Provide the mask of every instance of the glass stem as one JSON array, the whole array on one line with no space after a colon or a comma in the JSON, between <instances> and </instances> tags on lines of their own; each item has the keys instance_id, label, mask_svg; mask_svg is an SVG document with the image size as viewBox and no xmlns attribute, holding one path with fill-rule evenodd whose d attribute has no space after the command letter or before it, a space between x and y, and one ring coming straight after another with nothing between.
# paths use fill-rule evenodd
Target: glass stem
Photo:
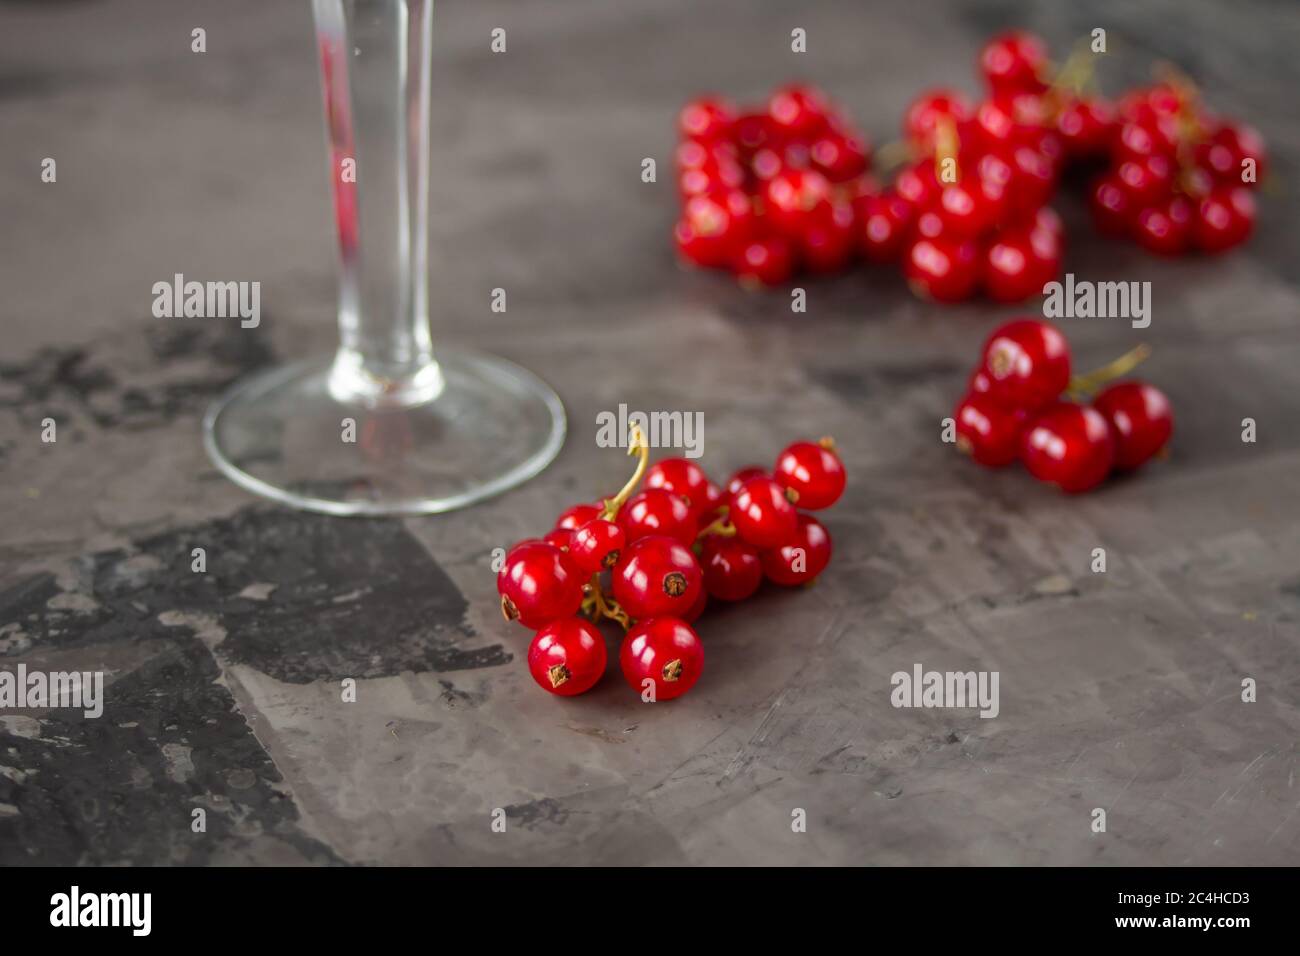
<instances>
[{"instance_id":1,"label":"glass stem","mask_svg":"<svg viewBox=\"0 0 1300 956\"><path fill-rule=\"evenodd\" d=\"M432 0L314 0L339 251L339 347L329 379L330 393L341 402L379 407L404 407L430 401L441 392L444 380L433 353L429 326L427 288L427 244L430 67Z\"/></svg>"}]
</instances>

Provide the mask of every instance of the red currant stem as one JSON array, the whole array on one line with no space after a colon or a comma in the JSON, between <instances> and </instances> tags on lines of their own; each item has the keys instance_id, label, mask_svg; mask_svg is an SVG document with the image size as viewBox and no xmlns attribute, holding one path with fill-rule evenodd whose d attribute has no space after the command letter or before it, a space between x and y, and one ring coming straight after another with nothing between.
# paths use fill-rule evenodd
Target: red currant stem
<instances>
[{"instance_id":1,"label":"red currant stem","mask_svg":"<svg viewBox=\"0 0 1300 956\"><path fill-rule=\"evenodd\" d=\"M1095 63L1089 40L1078 40L1069 56L1049 82L1045 97L1052 108L1052 115L1058 113L1067 93L1075 98L1092 83Z\"/></svg>"},{"instance_id":2,"label":"red currant stem","mask_svg":"<svg viewBox=\"0 0 1300 956\"><path fill-rule=\"evenodd\" d=\"M723 513L716 519L697 533L697 540L709 535L732 536L736 535L736 528L730 524L728 515L729 507L724 505L719 510Z\"/></svg>"},{"instance_id":3,"label":"red currant stem","mask_svg":"<svg viewBox=\"0 0 1300 956\"><path fill-rule=\"evenodd\" d=\"M957 161L960 145L956 125L950 117L944 116L936 120L935 178L941 185L947 181L944 177L944 163L951 159L956 175L955 183L961 179Z\"/></svg>"},{"instance_id":4,"label":"red currant stem","mask_svg":"<svg viewBox=\"0 0 1300 956\"><path fill-rule=\"evenodd\" d=\"M592 622L597 624L602 617L617 621L626 632L631 626L631 622L628 616L617 603L611 599L606 599L598 584L594 582L591 594L594 599L594 605L595 615ZM598 576L594 576L593 582L598 581Z\"/></svg>"},{"instance_id":5,"label":"red currant stem","mask_svg":"<svg viewBox=\"0 0 1300 956\"><path fill-rule=\"evenodd\" d=\"M1068 392L1073 396L1090 397L1101 386L1126 374L1150 356L1151 350L1147 344L1140 344L1106 365L1080 376L1073 376L1070 381Z\"/></svg>"},{"instance_id":6,"label":"red currant stem","mask_svg":"<svg viewBox=\"0 0 1300 956\"><path fill-rule=\"evenodd\" d=\"M638 425L633 424L627 455L638 455L638 463L633 475L617 495L605 501L605 508L602 516L605 520L614 521L623 505L633 493L643 477L648 465L649 455L649 448Z\"/></svg>"},{"instance_id":7,"label":"red currant stem","mask_svg":"<svg viewBox=\"0 0 1300 956\"><path fill-rule=\"evenodd\" d=\"M1168 61L1159 61L1152 66L1153 77L1173 89L1178 99L1179 105L1176 121L1179 137L1176 158L1181 173L1189 170L1194 166L1193 148L1206 138L1206 131L1197 114L1197 108L1200 98L1199 89L1191 78L1174 64Z\"/></svg>"},{"instance_id":8,"label":"red currant stem","mask_svg":"<svg viewBox=\"0 0 1300 956\"><path fill-rule=\"evenodd\" d=\"M915 158L915 150L913 144L904 139L891 141L877 148L874 153L874 166L881 175L885 175L900 166L911 161Z\"/></svg>"},{"instance_id":9,"label":"red currant stem","mask_svg":"<svg viewBox=\"0 0 1300 956\"><path fill-rule=\"evenodd\" d=\"M838 455L838 447L833 437L828 435L821 437L818 441L818 445L824 449Z\"/></svg>"}]
</instances>

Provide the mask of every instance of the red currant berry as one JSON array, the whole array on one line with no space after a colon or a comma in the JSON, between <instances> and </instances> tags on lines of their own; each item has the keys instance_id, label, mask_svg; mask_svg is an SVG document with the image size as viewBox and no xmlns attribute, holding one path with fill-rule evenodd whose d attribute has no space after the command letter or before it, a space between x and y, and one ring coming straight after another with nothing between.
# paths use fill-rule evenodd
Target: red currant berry
<instances>
[{"instance_id":1,"label":"red currant berry","mask_svg":"<svg viewBox=\"0 0 1300 956\"><path fill-rule=\"evenodd\" d=\"M709 598L708 591L701 586L693 606L681 619L688 624L693 624L704 612L708 604Z\"/></svg>"},{"instance_id":2,"label":"red currant berry","mask_svg":"<svg viewBox=\"0 0 1300 956\"><path fill-rule=\"evenodd\" d=\"M936 212L932 210L926 210L919 213L915 220L912 237L913 241L920 238L931 239L937 239L944 236L946 228L942 217Z\"/></svg>"},{"instance_id":3,"label":"red currant berry","mask_svg":"<svg viewBox=\"0 0 1300 956\"><path fill-rule=\"evenodd\" d=\"M1047 87L1042 77L1048 66L1048 54L1046 44L1037 36L1026 31L1012 30L994 37L982 50L979 59L980 69L990 88L996 93L1011 93L1021 91L1040 91Z\"/></svg>"},{"instance_id":4,"label":"red currant berry","mask_svg":"<svg viewBox=\"0 0 1300 956\"><path fill-rule=\"evenodd\" d=\"M695 140L687 140L677 145L674 154L678 170L699 169L708 169L716 165L720 159L736 160L738 155L734 147L729 143L706 143Z\"/></svg>"},{"instance_id":5,"label":"red currant berry","mask_svg":"<svg viewBox=\"0 0 1300 956\"><path fill-rule=\"evenodd\" d=\"M1010 163L1007 159L997 153L988 152L979 157L975 165L976 173L980 180L992 186L1000 187L1005 199L1005 193L1012 183L1016 174Z\"/></svg>"},{"instance_id":6,"label":"red currant berry","mask_svg":"<svg viewBox=\"0 0 1300 956\"><path fill-rule=\"evenodd\" d=\"M1015 229L1004 231L994 236L985 249L982 276L984 290L990 298L1000 302L1020 302L1037 293L1042 287L1039 277L1041 270L1033 252L1029 230Z\"/></svg>"},{"instance_id":7,"label":"red currant berry","mask_svg":"<svg viewBox=\"0 0 1300 956\"><path fill-rule=\"evenodd\" d=\"M1143 209L1138 213L1134 235L1140 245L1157 254L1168 256L1179 256L1186 252L1190 244L1192 230L1193 206L1185 196L1174 196L1163 204Z\"/></svg>"},{"instance_id":8,"label":"red currant berry","mask_svg":"<svg viewBox=\"0 0 1300 956\"><path fill-rule=\"evenodd\" d=\"M745 184L745 168L735 159L728 157L722 157L703 167L682 169L678 177L679 190L683 198L722 192L733 189L741 189ZM699 145L692 143L684 145Z\"/></svg>"},{"instance_id":9,"label":"red currant berry","mask_svg":"<svg viewBox=\"0 0 1300 956\"><path fill-rule=\"evenodd\" d=\"M628 545L651 535L667 536L688 545L693 544L697 531L697 522L691 508L685 499L662 488L646 488L628 500L619 513L617 521L625 532Z\"/></svg>"},{"instance_id":10,"label":"red currant berry","mask_svg":"<svg viewBox=\"0 0 1300 956\"><path fill-rule=\"evenodd\" d=\"M542 537L542 541L555 547L563 551L569 550L571 539L573 532L563 528L556 528Z\"/></svg>"},{"instance_id":11,"label":"red currant berry","mask_svg":"<svg viewBox=\"0 0 1300 956\"><path fill-rule=\"evenodd\" d=\"M1093 407L1061 402L1049 407L1032 419L1022 434L1021 458L1029 472L1038 479L1055 484L1067 493L1083 492L1100 484L1108 475L1114 463L1114 442L1105 417Z\"/></svg>"},{"instance_id":12,"label":"red currant berry","mask_svg":"<svg viewBox=\"0 0 1300 956\"><path fill-rule=\"evenodd\" d=\"M724 140L730 135L735 122L735 110L727 101L717 97L703 97L687 102L679 115L678 126L682 138L700 140L706 142Z\"/></svg>"},{"instance_id":13,"label":"red currant berry","mask_svg":"<svg viewBox=\"0 0 1300 956\"><path fill-rule=\"evenodd\" d=\"M1129 160L1119 164L1114 173L1115 179L1125 191L1134 207L1139 209L1164 202L1173 191L1172 169L1169 160L1162 156L1152 156L1142 160Z\"/></svg>"},{"instance_id":14,"label":"red currant berry","mask_svg":"<svg viewBox=\"0 0 1300 956\"><path fill-rule=\"evenodd\" d=\"M747 479L733 495L730 502L729 519L742 539L760 548L768 548L776 546L788 538L795 530L797 513L785 489L773 478L762 476Z\"/></svg>"},{"instance_id":15,"label":"red currant berry","mask_svg":"<svg viewBox=\"0 0 1300 956\"><path fill-rule=\"evenodd\" d=\"M779 156L784 168L806 170L810 168L811 160L808 143L804 140L791 140L786 142L779 151Z\"/></svg>"},{"instance_id":16,"label":"red currant berry","mask_svg":"<svg viewBox=\"0 0 1300 956\"><path fill-rule=\"evenodd\" d=\"M809 152L812 165L826 176L831 183L845 183L863 174L867 168L867 150L864 144L855 136L832 132L819 138L812 143Z\"/></svg>"},{"instance_id":17,"label":"red currant berry","mask_svg":"<svg viewBox=\"0 0 1300 956\"><path fill-rule=\"evenodd\" d=\"M503 616L508 620L517 620L526 627L538 629L553 621L573 615L582 604L584 576L566 554L552 545L540 541L522 542L511 550L498 577L498 588Z\"/></svg>"},{"instance_id":18,"label":"red currant berry","mask_svg":"<svg viewBox=\"0 0 1300 956\"><path fill-rule=\"evenodd\" d=\"M976 238L994 226L1002 215L1006 204L1004 188L993 182L972 176L966 182L944 185L937 198L936 211L942 220L949 235L958 238Z\"/></svg>"},{"instance_id":19,"label":"red currant berry","mask_svg":"<svg viewBox=\"0 0 1300 956\"><path fill-rule=\"evenodd\" d=\"M787 499L793 491L795 503L802 509L819 510L832 506L843 493L846 482L846 472L832 442L825 440L821 442L800 441L790 445L778 455L772 476L787 492Z\"/></svg>"},{"instance_id":20,"label":"red currant berry","mask_svg":"<svg viewBox=\"0 0 1300 956\"><path fill-rule=\"evenodd\" d=\"M645 475L644 482L645 488L660 488L673 493L684 500L693 513L702 514L708 507L708 490L709 480L706 473L694 462L685 458L672 458L662 460L650 466Z\"/></svg>"},{"instance_id":21,"label":"red currant berry","mask_svg":"<svg viewBox=\"0 0 1300 956\"><path fill-rule=\"evenodd\" d=\"M835 202L825 214L811 216L799 234L799 249L801 259L810 272L822 274L839 272L847 265L856 249L857 239L856 221L853 205L848 202Z\"/></svg>"},{"instance_id":22,"label":"red currant berry","mask_svg":"<svg viewBox=\"0 0 1300 956\"><path fill-rule=\"evenodd\" d=\"M718 486L710 481L706 487L706 504L705 513L713 513L722 505L726 503L726 497L722 489Z\"/></svg>"},{"instance_id":23,"label":"red currant berry","mask_svg":"<svg viewBox=\"0 0 1300 956\"><path fill-rule=\"evenodd\" d=\"M1184 107L1182 95L1169 84L1160 83L1149 87L1141 87L1130 90L1121 97L1117 109L1119 117L1128 122L1151 123L1159 120L1176 118Z\"/></svg>"},{"instance_id":24,"label":"red currant berry","mask_svg":"<svg viewBox=\"0 0 1300 956\"><path fill-rule=\"evenodd\" d=\"M725 487L725 503L740 490L741 486L750 479L767 476L766 470L759 466L750 465L739 469L729 478Z\"/></svg>"},{"instance_id":25,"label":"red currant berry","mask_svg":"<svg viewBox=\"0 0 1300 956\"><path fill-rule=\"evenodd\" d=\"M693 687L702 672L704 661L703 646L693 628L683 620L672 617L661 617L653 620L641 621L628 631L620 651L620 663L625 678L630 686L642 695L642 699L651 702L665 701L681 696Z\"/></svg>"},{"instance_id":26,"label":"red currant berry","mask_svg":"<svg viewBox=\"0 0 1300 956\"><path fill-rule=\"evenodd\" d=\"M1246 241L1253 229L1255 218L1255 203L1251 194L1246 188L1238 186L1217 188L1198 203L1193 229L1194 239L1197 247L1205 252L1216 253Z\"/></svg>"},{"instance_id":27,"label":"red currant berry","mask_svg":"<svg viewBox=\"0 0 1300 956\"><path fill-rule=\"evenodd\" d=\"M775 175L765 183L763 194L767 218L787 235L797 238L811 221L819 217L828 215L831 207L831 188L827 178L817 171L787 168Z\"/></svg>"},{"instance_id":28,"label":"red currant berry","mask_svg":"<svg viewBox=\"0 0 1300 956\"><path fill-rule=\"evenodd\" d=\"M968 385L967 392L976 394L989 394L991 389L991 382L986 372L981 368L976 368L971 374L968 380Z\"/></svg>"},{"instance_id":29,"label":"red currant berry","mask_svg":"<svg viewBox=\"0 0 1300 956\"><path fill-rule=\"evenodd\" d=\"M1251 185L1263 178L1266 166L1266 151L1262 136L1252 127L1242 124L1225 123L1215 130L1208 140L1197 147L1196 156L1197 162L1207 168L1216 178L1235 185ZM1255 178L1248 182L1242 178L1247 158L1255 161Z\"/></svg>"},{"instance_id":30,"label":"red currant berry","mask_svg":"<svg viewBox=\"0 0 1300 956\"><path fill-rule=\"evenodd\" d=\"M978 281L980 268L978 247L974 242L940 235L932 238L922 236L904 251L904 274L913 292L919 296L942 302L958 302L969 298L974 292Z\"/></svg>"},{"instance_id":31,"label":"red currant berry","mask_svg":"<svg viewBox=\"0 0 1300 956\"><path fill-rule=\"evenodd\" d=\"M729 267L753 229L753 214L749 196L742 189L728 189L715 192L693 196L686 201L682 218L677 224L674 234L678 249L687 260L706 267Z\"/></svg>"},{"instance_id":32,"label":"red currant berry","mask_svg":"<svg viewBox=\"0 0 1300 956\"><path fill-rule=\"evenodd\" d=\"M555 526L558 529L573 530L591 520L600 516L603 512L603 505L595 504L579 504L573 506L565 511L557 518Z\"/></svg>"},{"instance_id":33,"label":"red currant berry","mask_svg":"<svg viewBox=\"0 0 1300 956\"><path fill-rule=\"evenodd\" d=\"M1116 123L1114 107L1107 101L1097 98L1070 99L1056 115L1056 130L1064 142L1067 154L1072 158L1083 159L1103 154L1108 150L1115 135Z\"/></svg>"},{"instance_id":34,"label":"red currant berry","mask_svg":"<svg viewBox=\"0 0 1300 956\"><path fill-rule=\"evenodd\" d=\"M860 246L865 258L875 262L892 262L898 259L910 225L912 221L914 207L891 191L880 195L865 197L859 205L859 222Z\"/></svg>"},{"instance_id":35,"label":"red currant berry","mask_svg":"<svg viewBox=\"0 0 1300 956\"><path fill-rule=\"evenodd\" d=\"M741 151L747 155L755 152L772 143L777 135L770 118L765 112L743 114L736 121L733 127L733 135Z\"/></svg>"},{"instance_id":36,"label":"red currant berry","mask_svg":"<svg viewBox=\"0 0 1300 956\"><path fill-rule=\"evenodd\" d=\"M576 616L554 621L539 631L531 642L528 653L528 667L533 678L545 691L560 696L575 696L588 690L598 682L606 669L607 655L604 637L591 622Z\"/></svg>"},{"instance_id":37,"label":"red currant berry","mask_svg":"<svg viewBox=\"0 0 1300 956\"><path fill-rule=\"evenodd\" d=\"M1066 158L1066 147L1061 137L1053 129L1037 128L1022 128L1017 135L1017 144L1028 146L1045 158L1050 165L1054 177L1058 174Z\"/></svg>"},{"instance_id":38,"label":"red currant berry","mask_svg":"<svg viewBox=\"0 0 1300 956\"><path fill-rule=\"evenodd\" d=\"M1028 146L1016 146L1004 156L1012 170L1012 177L1006 191L1006 210L1008 215L1017 220L1027 219L1051 199L1056 183L1056 169L1049 157L1038 149Z\"/></svg>"},{"instance_id":39,"label":"red currant berry","mask_svg":"<svg viewBox=\"0 0 1300 956\"><path fill-rule=\"evenodd\" d=\"M773 235L752 239L743 246L734 265L734 270L742 286L769 287L783 285L789 282L794 275L795 267L794 251L791 245L783 236Z\"/></svg>"},{"instance_id":40,"label":"red currant berry","mask_svg":"<svg viewBox=\"0 0 1300 956\"><path fill-rule=\"evenodd\" d=\"M852 202L855 207L855 212L860 212L862 205L866 198L880 195L882 188L880 182L872 173L868 172L847 183L837 184L836 190L841 198Z\"/></svg>"},{"instance_id":41,"label":"red currant berry","mask_svg":"<svg viewBox=\"0 0 1300 956\"><path fill-rule=\"evenodd\" d=\"M1017 90L1019 91L996 93L992 100L1000 110L1008 115L1012 121L1011 140L1032 144L1037 141L1038 135L1046 131L1051 114L1047 100L1041 92L1030 90Z\"/></svg>"},{"instance_id":42,"label":"red currant berry","mask_svg":"<svg viewBox=\"0 0 1300 956\"><path fill-rule=\"evenodd\" d=\"M1015 461L1019 456L1023 415L998 403L985 392L970 392L959 402L954 413L958 450L987 467L1003 467Z\"/></svg>"},{"instance_id":43,"label":"red currant berry","mask_svg":"<svg viewBox=\"0 0 1300 956\"><path fill-rule=\"evenodd\" d=\"M916 145L925 148L934 146L937 129L941 123L949 123L956 129L964 125L970 120L972 113L971 103L961 91L946 88L931 90L923 93L912 102L905 113L903 124L903 134Z\"/></svg>"},{"instance_id":44,"label":"red currant berry","mask_svg":"<svg viewBox=\"0 0 1300 956\"><path fill-rule=\"evenodd\" d=\"M936 177L933 161L923 160L899 172L894 182L894 193L918 210L929 206L933 198L939 192L940 186Z\"/></svg>"},{"instance_id":45,"label":"red currant berry","mask_svg":"<svg viewBox=\"0 0 1300 956\"><path fill-rule=\"evenodd\" d=\"M827 127L828 104L824 95L814 87L803 85L791 85L782 88L773 93L768 103L768 114L774 126L783 137L808 140Z\"/></svg>"},{"instance_id":46,"label":"red currant berry","mask_svg":"<svg viewBox=\"0 0 1300 956\"><path fill-rule=\"evenodd\" d=\"M1151 156L1158 155L1171 158L1176 148L1176 140L1171 140L1169 129L1158 121L1146 122L1126 122L1120 126L1116 135L1114 149L1114 158L1117 163L1129 160L1143 160Z\"/></svg>"},{"instance_id":47,"label":"red currant berry","mask_svg":"<svg viewBox=\"0 0 1300 956\"><path fill-rule=\"evenodd\" d=\"M625 612L635 620L667 615L682 616L693 607L698 592L703 586L701 569L690 549L676 540L659 536L641 539L628 545L612 571L612 585L614 596Z\"/></svg>"},{"instance_id":48,"label":"red currant berry","mask_svg":"<svg viewBox=\"0 0 1300 956\"><path fill-rule=\"evenodd\" d=\"M1115 467L1124 470L1135 469L1151 458L1167 445L1173 430L1173 419L1170 403L1162 392L1150 385L1135 380L1110 385L1094 398L1093 405L1109 423L1115 445Z\"/></svg>"},{"instance_id":49,"label":"red currant berry","mask_svg":"<svg viewBox=\"0 0 1300 956\"><path fill-rule=\"evenodd\" d=\"M602 518L597 518L583 525L571 534L568 550L573 561L582 571L592 574L613 566L626 542L626 532L616 524Z\"/></svg>"},{"instance_id":50,"label":"red currant berry","mask_svg":"<svg viewBox=\"0 0 1300 956\"><path fill-rule=\"evenodd\" d=\"M1113 173L1097 179L1090 191L1090 206L1097 229L1104 235L1115 237L1130 236L1133 230L1136 211L1125 188Z\"/></svg>"},{"instance_id":51,"label":"red currant berry","mask_svg":"<svg viewBox=\"0 0 1300 956\"><path fill-rule=\"evenodd\" d=\"M1030 226L1035 230L1039 230L1047 233L1063 243L1065 236L1065 228L1060 216L1050 206L1043 206L1035 213Z\"/></svg>"},{"instance_id":52,"label":"red currant berry","mask_svg":"<svg viewBox=\"0 0 1300 956\"><path fill-rule=\"evenodd\" d=\"M1005 152L1016 144L1017 137L1020 132L1010 102L1002 99L990 99L982 102L977 106L970 124L970 135L978 146L989 152Z\"/></svg>"},{"instance_id":53,"label":"red currant berry","mask_svg":"<svg viewBox=\"0 0 1300 956\"><path fill-rule=\"evenodd\" d=\"M760 558L763 571L768 579L779 585L792 586L810 583L828 566L832 552L832 543L828 532L816 519L808 515L799 514L795 535L782 545L761 552Z\"/></svg>"},{"instance_id":54,"label":"red currant berry","mask_svg":"<svg viewBox=\"0 0 1300 956\"><path fill-rule=\"evenodd\" d=\"M765 147L754 153L748 165L753 176L758 182L760 193L765 187L766 182L785 170L787 166L782 153L774 149Z\"/></svg>"},{"instance_id":55,"label":"red currant berry","mask_svg":"<svg viewBox=\"0 0 1300 956\"><path fill-rule=\"evenodd\" d=\"M982 368L990 378L990 394L1001 403L1012 408L1038 409L1056 400L1069 384L1071 365L1069 347L1065 337L1052 325L1038 320L1023 319L1010 322L995 330L984 346Z\"/></svg>"},{"instance_id":56,"label":"red currant berry","mask_svg":"<svg viewBox=\"0 0 1300 956\"><path fill-rule=\"evenodd\" d=\"M753 595L761 583L762 569L758 549L737 537L711 534L702 538L700 562L702 570L704 587L710 596L725 601L741 601Z\"/></svg>"},{"instance_id":57,"label":"red currant berry","mask_svg":"<svg viewBox=\"0 0 1300 956\"><path fill-rule=\"evenodd\" d=\"M1036 225L1029 230L1029 239L1032 269L1037 275L1037 283L1040 289L1048 282L1053 280L1060 274L1063 255L1063 231L1056 230L1050 225Z\"/></svg>"}]
</instances>

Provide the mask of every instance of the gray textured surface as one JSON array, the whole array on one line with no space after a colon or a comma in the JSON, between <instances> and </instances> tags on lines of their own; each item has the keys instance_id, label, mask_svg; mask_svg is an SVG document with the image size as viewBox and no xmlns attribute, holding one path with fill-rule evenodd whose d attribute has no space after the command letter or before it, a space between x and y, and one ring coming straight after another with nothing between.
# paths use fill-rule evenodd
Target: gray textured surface
<instances>
[{"instance_id":1,"label":"gray textured surface","mask_svg":"<svg viewBox=\"0 0 1300 956\"><path fill-rule=\"evenodd\" d=\"M107 669L111 683L102 720L53 712L0 712L0 863L386 862L1281 864L1299 861L1300 339L1296 332L1296 9L1287 3L991 4L656 2L444 3L435 14L434 296L440 335L497 349L554 382L571 412L571 438L555 466L521 490L461 514L399 522L312 518L257 504L214 472L199 444L198 414L243 369L331 347L333 279L321 123L307 3L0 3L0 317L4 325L0 396L0 667ZM668 245L670 186L639 183L639 158L670 155L672 114L686 95L708 87L751 98L795 72L823 82L878 141L890 138L906 97L931 81L973 85L971 59L987 31L1019 21L1044 32L1059 49L1096 24L1111 29L1110 88L1142 77L1151 56L1170 55L1201 80L1218 108L1250 117L1271 141L1279 187L1248 250L1219 260L1162 262L1090 236L1072 199L1057 204L1073 228L1067 266L1081 277L1153 280L1156 299L1147 376L1171 394L1179 424L1170 460L1085 498L1066 500L1018 473L987 474L936 440L980 340L1008 312L979 305L936 310L912 299L889 269L811 283L808 315L674 266ZM672 705L642 706L614 672L589 696L562 702L537 692L522 663L528 635L497 617L489 551L540 529L563 506L616 485L626 460L595 447L595 414L618 406L704 412L707 464L715 473L772 455L788 437L835 433L852 474L849 494L827 519L838 549L831 569L810 592L770 594L702 621L708 669L696 691ZM150 285L173 274L263 282L263 326L150 318ZM1001 715L892 709L888 675L913 666L1001 671ZM1081 366L1096 365L1133 344L1137 333L1115 321L1068 323ZM509 54L488 55L488 30L507 27ZM791 26L809 30L810 54L788 53ZM58 158L58 185L38 182L42 157ZM488 311L494 286L509 289L509 314ZM188 52L194 25L208 29L208 54ZM58 444L39 442L39 421L58 418ZM1108 548L1109 573L1089 573L1090 551ZM188 571L194 546L208 548L209 573ZM1259 443L1240 443L1239 421L1258 419ZM1258 680L1259 703L1239 702L1241 678ZM1089 832L1092 807L1108 810L1108 833ZM189 831L193 808L208 808L208 833ZM342 678L358 679L358 702L340 702ZM790 832L794 807L808 811L808 833ZM496 807L508 811L505 835L489 828Z\"/></svg>"}]
</instances>

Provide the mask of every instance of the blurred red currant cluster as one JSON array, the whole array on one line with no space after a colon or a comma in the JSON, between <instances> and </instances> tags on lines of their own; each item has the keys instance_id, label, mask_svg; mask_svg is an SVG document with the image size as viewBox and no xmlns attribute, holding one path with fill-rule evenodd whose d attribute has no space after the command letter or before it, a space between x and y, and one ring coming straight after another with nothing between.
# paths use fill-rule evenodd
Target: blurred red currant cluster
<instances>
[{"instance_id":1,"label":"blurred red currant cluster","mask_svg":"<svg viewBox=\"0 0 1300 956\"><path fill-rule=\"evenodd\" d=\"M838 272L848 265L859 249L857 200L873 191L866 175L871 148L820 91L808 86L791 86L775 91L762 110L738 115L732 106L719 98L703 98L687 104L678 118L682 139L675 154L683 209L674 233L679 252L688 260L702 266L730 269L746 284L779 285L789 280L799 267L818 273Z\"/></svg>"},{"instance_id":2,"label":"blurred red currant cluster","mask_svg":"<svg viewBox=\"0 0 1300 956\"><path fill-rule=\"evenodd\" d=\"M1148 354L1142 346L1088 375L1072 377L1069 345L1060 331L1042 320L1018 319L997 328L986 342L981 359L954 414L957 448L986 467L1003 467L1019 459L1033 476L1073 494L1095 488L1114 470L1134 470L1161 451L1170 440L1174 423L1167 396L1149 384L1133 380L1105 384L1126 374Z\"/></svg>"},{"instance_id":3,"label":"blurred red currant cluster","mask_svg":"<svg viewBox=\"0 0 1300 956\"><path fill-rule=\"evenodd\" d=\"M742 112L716 96L693 100L680 113L676 159L682 214L674 228L675 244L686 261L732 271L744 284L780 285L801 269L816 273L839 272L859 257L871 262L897 262L915 293L942 302L964 301L981 290L994 301L1020 301L1040 291L1061 270L1064 236L1061 219L1047 206L1065 172L1088 175L1110 164L1089 190L1103 232L1133 236L1154 251L1176 254L1192 246L1216 252L1243 240L1250 231L1255 209L1242 181L1245 161L1263 166L1263 141L1248 127L1209 116L1191 83L1182 78L1127 92L1116 105L1090 91L1092 56L1082 50L1053 72L1043 40L1016 30L991 39L978 62L989 91L977 104L955 89L928 90L910 104L903 118L903 140L882 148L876 158L896 170L886 188L869 171L872 155L866 140L819 89L804 84L782 87L760 109Z\"/></svg>"},{"instance_id":4,"label":"blurred red currant cluster","mask_svg":"<svg viewBox=\"0 0 1300 956\"><path fill-rule=\"evenodd\" d=\"M847 475L831 440L794 442L779 455L771 472L755 466L739 470L722 489L695 462L681 458L663 460L647 468L649 453L638 429L628 450L640 456L636 472L619 494L598 503L576 505L563 512L547 535L512 546L497 577L503 615L537 632L528 651L529 672L544 690L564 697L580 694L594 686L606 670L606 643L596 624L606 618L619 622L626 631L619 656L626 681L646 699L659 701L678 697L694 686L703 668L704 649L693 626L711 598L732 602L752 597L765 578L785 587L811 583L829 564L832 547L828 531L815 518L796 509L820 510L833 504L842 495Z\"/></svg>"},{"instance_id":5,"label":"blurred red currant cluster","mask_svg":"<svg viewBox=\"0 0 1300 956\"><path fill-rule=\"evenodd\" d=\"M1106 235L1131 237L1149 250L1164 255L1181 255L1193 249L1208 253L1219 253L1248 239L1257 218L1252 190L1264 172L1266 156L1262 138L1252 127L1208 113L1192 84L1176 76L1165 82L1127 92L1118 103L1111 134L1107 137L1109 168L1090 187L1090 203L1098 229Z\"/></svg>"}]
</instances>

